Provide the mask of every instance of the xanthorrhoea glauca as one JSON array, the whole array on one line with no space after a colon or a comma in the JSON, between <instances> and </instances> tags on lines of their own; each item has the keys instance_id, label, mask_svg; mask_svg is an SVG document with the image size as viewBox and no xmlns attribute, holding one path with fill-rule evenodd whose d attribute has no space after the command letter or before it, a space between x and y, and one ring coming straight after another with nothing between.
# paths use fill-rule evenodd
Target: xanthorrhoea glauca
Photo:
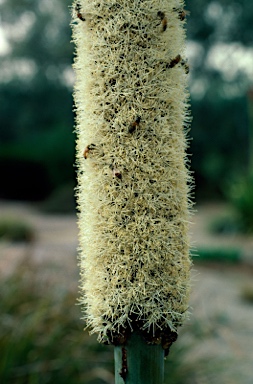
<instances>
[{"instance_id":1,"label":"xanthorrhoea glauca","mask_svg":"<svg viewBox=\"0 0 253 384\"><path fill-rule=\"evenodd\" d=\"M166 334L174 333L187 316L190 266L188 229L190 201L189 194L191 179L186 162L186 129L189 122L187 80L188 67L185 56L185 13L182 0L79 0L73 4L73 34L76 50L74 69L76 74L75 92L78 178L77 193L79 212L81 285L86 321L92 332L98 333L98 340L104 342L123 343L130 331L138 329L150 343L166 343Z\"/></svg>"}]
</instances>

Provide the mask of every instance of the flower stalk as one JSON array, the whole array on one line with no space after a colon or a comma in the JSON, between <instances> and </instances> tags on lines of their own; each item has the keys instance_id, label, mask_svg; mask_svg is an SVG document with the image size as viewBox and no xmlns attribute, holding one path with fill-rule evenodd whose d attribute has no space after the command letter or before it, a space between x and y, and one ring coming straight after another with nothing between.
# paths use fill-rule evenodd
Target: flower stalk
<instances>
[{"instance_id":1,"label":"flower stalk","mask_svg":"<svg viewBox=\"0 0 253 384\"><path fill-rule=\"evenodd\" d=\"M114 351L115 361L115 384L163 384L164 380L164 351L160 345L147 345L141 334L133 332L128 340L126 345L116 346Z\"/></svg>"}]
</instances>

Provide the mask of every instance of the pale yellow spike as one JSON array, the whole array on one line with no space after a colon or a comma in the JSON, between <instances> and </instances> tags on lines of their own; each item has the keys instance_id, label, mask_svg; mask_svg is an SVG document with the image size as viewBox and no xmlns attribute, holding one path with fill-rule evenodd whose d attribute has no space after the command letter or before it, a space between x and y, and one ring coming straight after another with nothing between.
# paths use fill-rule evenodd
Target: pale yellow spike
<instances>
[{"instance_id":1,"label":"pale yellow spike","mask_svg":"<svg viewBox=\"0 0 253 384\"><path fill-rule=\"evenodd\" d=\"M189 122L184 23L181 16L183 2L174 0L89 0L79 0L73 4L73 37L76 47L76 54L74 66L76 78L74 95L77 115L76 121L77 143L78 185L77 194L79 212L81 288L86 321L92 332L97 332L100 341L107 341L110 336L135 327L145 330L169 329L175 332L187 316L190 281L190 268L188 224L190 212L189 193L190 176L186 164L186 152L187 142L185 130Z\"/></svg>"}]
</instances>

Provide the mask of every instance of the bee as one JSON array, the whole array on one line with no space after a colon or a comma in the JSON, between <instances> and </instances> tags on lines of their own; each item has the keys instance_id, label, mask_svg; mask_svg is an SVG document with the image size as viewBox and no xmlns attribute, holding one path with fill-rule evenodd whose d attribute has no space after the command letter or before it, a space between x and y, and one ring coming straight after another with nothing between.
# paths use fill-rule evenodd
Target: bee
<instances>
[{"instance_id":1,"label":"bee","mask_svg":"<svg viewBox=\"0 0 253 384\"><path fill-rule=\"evenodd\" d=\"M93 150L95 149L96 145L91 143L92 144L87 145L84 150L83 155L83 156L86 160L88 157L88 153Z\"/></svg>"},{"instance_id":2,"label":"bee","mask_svg":"<svg viewBox=\"0 0 253 384\"><path fill-rule=\"evenodd\" d=\"M141 121L141 117L139 116L137 116L136 120L131 124L128 130L129 133L133 133L139 125L140 121Z\"/></svg>"},{"instance_id":3,"label":"bee","mask_svg":"<svg viewBox=\"0 0 253 384\"><path fill-rule=\"evenodd\" d=\"M182 21L184 21L186 17L186 13L185 10L182 9L178 11L179 19Z\"/></svg>"},{"instance_id":4,"label":"bee","mask_svg":"<svg viewBox=\"0 0 253 384\"><path fill-rule=\"evenodd\" d=\"M178 13L178 18L182 21L183 21L187 18L186 17L189 13L189 12L183 9L177 8L173 8L174 11Z\"/></svg>"},{"instance_id":5,"label":"bee","mask_svg":"<svg viewBox=\"0 0 253 384\"><path fill-rule=\"evenodd\" d=\"M188 74L190 70L188 63L186 61L182 61L181 64L184 68L186 74Z\"/></svg>"},{"instance_id":6,"label":"bee","mask_svg":"<svg viewBox=\"0 0 253 384\"><path fill-rule=\"evenodd\" d=\"M190 12L183 9L179 10L179 19L182 21L184 21L186 17L186 16L190 14Z\"/></svg>"},{"instance_id":7,"label":"bee","mask_svg":"<svg viewBox=\"0 0 253 384\"><path fill-rule=\"evenodd\" d=\"M120 375L123 379L125 382L126 378L128 372L127 363L127 351L125 347L122 347L122 365L120 373Z\"/></svg>"},{"instance_id":8,"label":"bee","mask_svg":"<svg viewBox=\"0 0 253 384\"><path fill-rule=\"evenodd\" d=\"M77 17L82 21L85 21L86 20L82 14L81 11L81 5L78 3L76 3L75 9L77 13Z\"/></svg>"},{"instance_id":9,"label":"bee","mask_svg":"<svg viewBox=\"0 0 253 384\"><path fill-rule=\"evenodd\" d=\"M166 65L166 68L172 68L176 66L181 60L182 59L181 55L177 55L175 58L170 61L170 63Z\"/></svg>"},{"instance_id":10,"label":"bee","mask_svg":"<svg viewBox=\"0 0 253 384\"><path fill-rule=\"evenodd\" d=\"M162 28L163 32L166 31L167 27L167 19L164 12L160 11L159 12L158 10L157 15L161 20Z\"/></svg>"}]
</instances>

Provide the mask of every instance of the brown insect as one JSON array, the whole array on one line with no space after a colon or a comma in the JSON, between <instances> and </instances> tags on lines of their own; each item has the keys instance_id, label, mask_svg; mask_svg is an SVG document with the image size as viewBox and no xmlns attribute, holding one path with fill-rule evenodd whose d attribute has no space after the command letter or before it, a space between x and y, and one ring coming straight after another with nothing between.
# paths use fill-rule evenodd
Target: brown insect
<instances>
[{"instance_id":1,"label":"brown insect","mask_svg":"<svg viewBox=\"0 0 253 384\"><path fill-rule=\"evenodd\" d=\"M184 68L186 74L188 74L190 70L189 65L186 63L188 62L182 61L181 64Z\"/></svg>"},{"instance_id":2,"label":"brown insect","mask_svg":"<svg viewBox=\"0 0 253 384\"><path fill-rule=\"evenodd\" d=\"M125 382L127 374L128 373L127 362L127 351L125 347L122 347L122 365L120 373L119 373L121 377L122 377Z\"/></svg>"},{"instance_id":3,"label":"brown insect","mask_svg":"<svg viewBox=\"0 0 253 384\"><path fill-rule=\"evenodd\" d=\"M179 19L182 21L184 21L186 17L186 13L184 9L182 9L178 11Z\"/></svg>"},{"instance_id":4,"label":"brown insect","mask_svg":"<svg viewBox=\"0 0 253 384\"><path fill-rule=\"evenodd\" d=\"M184 21L186 17L190 14L190 12L183 9L182 9L180 10L179 11L179 19L182 21Z\"/></svg>"},{"instance_id":5,"label":"brown insect","mask_svg":"<svg viewBox=\"0 0 253 384\"><path fill-rule=\"evenodd\" d=\"M167 19L164 12L160 11L159 12L158 10L157 15L161 20L162 28L163 32L166 31L167 27Z\"/></svg>"},{"instance_id":6,"label":"brown insect","mask_svg":"<svg viewBox=\"0 0 253 384\"><path fill-rule=\"evenodd\" d=\"M178 13L178 16L181 21L183 21L187 18L186 17L189 13L189 12L183 9L177 8L173 8L174 11Z\"/></svg>"},{"instance_id":7,"label":"brown insect","mask_svg":"<svg viewBox=\"0 0 253 384\"><path fill-rule=\"evenodd\" d=\"M82 14L81 11L81 5L78 3L76 3L75 9L77 13L77 17L82 21L85 21L86 20Z\"/></svg>"},{"instance_id":8,"label":"brown insect","mask_svg":"<svg viewBox=\"0 0 253 384\"><path fill-rule=\"evenodd\" d=\"M141 117L139 116L137 116L136 120L132 123L128 130L129 133L133 133L139 125L140 121L141 121Z\"/></svg>"},{"instance_id":9,"label":"brown insect","mask_svg":"<svg viewBox=\"0 0 253 384\"><path fill-rule=\"evenodd\" d=\"M176 66L181 60L182 59L181 55L177 55L174 59L172 59L170 63L165 66L168 68L172 68Z\"/></svg>"},{"instance_id":10,"label":"brown insect","mask_svg":"<svg viewBox=\"0 0 253 384\"><path fill-rule=\"evenodd\" d=\"M91 143L92 144L87 145L84 150L83 155L83 156L86 160L88 157L89 152L95 149L96 145Z\"/></svg>"}]
</instances>

